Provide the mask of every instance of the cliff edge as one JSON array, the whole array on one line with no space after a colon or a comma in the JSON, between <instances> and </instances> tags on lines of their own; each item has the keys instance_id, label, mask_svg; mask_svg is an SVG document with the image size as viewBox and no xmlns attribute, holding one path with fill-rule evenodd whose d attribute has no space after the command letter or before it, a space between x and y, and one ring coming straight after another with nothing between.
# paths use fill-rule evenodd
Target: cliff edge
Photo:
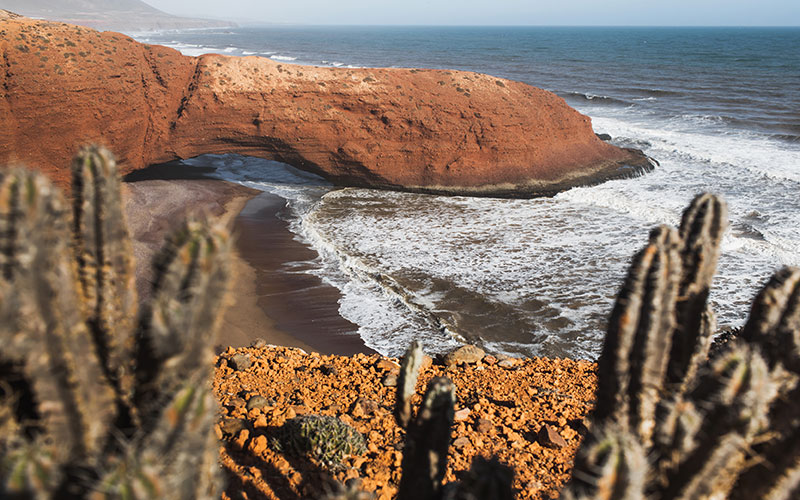
<instances>
[{"instance_id":1,"label":"cliff edge","mask_svg":"<svg viewBox=\"0 0 800 500\"><path fill-rule=\"evenodd\" d=\"M57 181L66 184L68 162L80 145L91 142L103 143L118 155L123 173L158 163L210 153L238 153L281 161L325 177L338 184L435 193L524 197L548 195L570 187L630 175L653 167L641 152L614 147L595 137L589 118L574 110L555 94L520 83L475 73L443 70L326 68L281 64L266 58L207 55L194 58L165 47L145 45L118 33L97 31L79 26L7 16L0 27L0 164L21 163L44 170Z\"/></svg>"}]
</instances>

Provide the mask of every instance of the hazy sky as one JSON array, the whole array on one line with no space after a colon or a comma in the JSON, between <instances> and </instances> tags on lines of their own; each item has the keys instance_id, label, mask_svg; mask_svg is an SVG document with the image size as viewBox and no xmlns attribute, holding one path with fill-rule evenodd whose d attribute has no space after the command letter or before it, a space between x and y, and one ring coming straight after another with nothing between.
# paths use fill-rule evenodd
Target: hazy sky
<instances>
[{"instance_id":1,"label":"hazy sky","mask_svg":"<svg viewBox=\"0 0 800 500\"><path fill-rule=\"evenodd\" d=\"M271 2L266 0L143 0L155 7L170 13L187 16L225 18L243 21L312 24L339 24L530 25L767 25L800 26L800 0L671 0L655 2L648 0L551 0L544 2L533 0L289 0Z\"/></svg>"}]
</instances>

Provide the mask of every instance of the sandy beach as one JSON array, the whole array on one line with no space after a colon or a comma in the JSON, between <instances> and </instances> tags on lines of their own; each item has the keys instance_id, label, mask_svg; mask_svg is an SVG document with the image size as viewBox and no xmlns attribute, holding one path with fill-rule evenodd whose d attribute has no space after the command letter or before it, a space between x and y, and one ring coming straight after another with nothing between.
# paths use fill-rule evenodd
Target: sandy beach
<instances>
[{"instance_id":1,"label":"sandy beach","mask_svg":"<svg viewBox=\"0 0 800 500\"><path fill-rule=\"evenodd\" d=\"M357 326L338 316L339 292L316 277L298 270L289 274L285 268L285 263L313 258L313 252L295 239L278 215L284 204L282 198L235 184L205 177L207 170L200 167L177 167L171 164L168 169L163 167L151 167L127 178L123 190L137 265L136 272L137 289L141 299L149 297L152 272L149 264L170 230L191 213L204 213L219 220L233 232L236 242L228 306L214 346L220 351L230 346L244 347L261 338L268 344L300 348L310 352L345 355L374 352L365 346L356 332Z\"/></svg>"}]
</instances>

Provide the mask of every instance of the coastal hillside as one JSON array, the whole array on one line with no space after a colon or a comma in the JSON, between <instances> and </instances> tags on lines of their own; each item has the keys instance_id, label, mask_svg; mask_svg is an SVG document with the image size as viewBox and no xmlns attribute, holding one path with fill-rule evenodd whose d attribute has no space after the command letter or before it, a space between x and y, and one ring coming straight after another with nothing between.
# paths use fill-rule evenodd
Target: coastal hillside
<instances>
[{"instance_id":1,"label":"coastal hillside","mask_svg":"<svg viewBox=\"0 0 800 500\"><path fill-rule=\"evenodd\" d=\"M141 44L126 36L58 23L9 18L0 32L0 44L7 70L2 77L0 116L7 130L0 138L0 162L21 163L47 171L55 180L65 180L64 166L82 143L101 142L118 152L123 173L166 161L212 153L237 153L280 161L323 176L339 185L438 193L517 197L549 195L576 185L596 183L649 170L652 164L641 152L612 146L596 137L589 118L569 107L561 97L526 84L470 72L414 69L327 68L284 64L262 57L234 57L211 54L191 58L166 47Z\"/></svg>"},{"instance_id":2,"label":"coastal hillside","mask_svg":"<svg viewBox=\"0 0 800 500\"><path fill-rule=\"evenodd\" d=\"M229 26L233 23L221 21L187 18L171 15L159 10L140 0L0 0L0 8L30 17L67 22L99 29L121 31L148 31L162 29L178 29Z\"/></svg>"}]
</instances>

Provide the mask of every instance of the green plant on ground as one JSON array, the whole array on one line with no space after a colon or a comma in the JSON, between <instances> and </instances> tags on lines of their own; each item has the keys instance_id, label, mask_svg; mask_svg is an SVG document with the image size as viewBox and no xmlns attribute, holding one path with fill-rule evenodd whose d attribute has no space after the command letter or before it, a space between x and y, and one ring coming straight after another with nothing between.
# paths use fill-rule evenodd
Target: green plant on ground
<instances>
[{"instance_id":1,"label":"green plant on ground","mask_svg":"<svg viewBox=\"0 0 800 500\"><path fill-rule=\"evenodd\" d=\"M219 319L228 276L229 237L225 231L202 220L186 220L169 238L154 262L155 277L152 298L139 314L134 284L132 251L120 195L120 182L112 155L100 147L83 148L72 164L72 206L43 175L21 169L0 170L0 370L0 496L7 498L217 498L221 492L218 445L211 429L216 417L216 402L210 387L213 334Z\"/></svg>"},{"instance_id":2,"label":"green plant on ground","mask_svg":"<svg viewBox=\"0 0 800 500\"><path fill-rule=\"evenodd\" d=\"M280 450L296 456L310 458L327 467L334 467L341 464L342 460L348 456L365 453L366 449L364 438L360 433L337 417L314 415L304 415L287 420L279 430L275 443Z\"/></svg>"}]
</instances>

